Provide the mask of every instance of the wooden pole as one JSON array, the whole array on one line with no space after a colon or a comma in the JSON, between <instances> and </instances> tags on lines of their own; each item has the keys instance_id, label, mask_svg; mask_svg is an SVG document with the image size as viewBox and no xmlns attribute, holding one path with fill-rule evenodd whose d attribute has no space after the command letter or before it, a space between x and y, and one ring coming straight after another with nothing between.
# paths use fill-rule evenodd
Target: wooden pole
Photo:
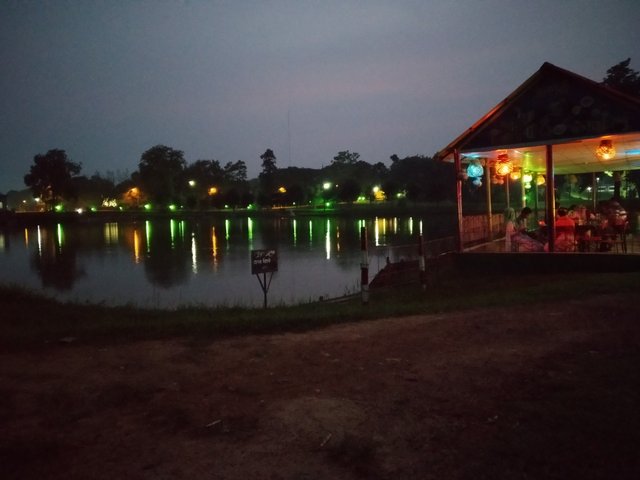
<instances>
[{"instance_id":1,"label":"wooden pole","mask_svg":"<svg viewBox=\"0 0 640 480\"><path fill-rule=\"evenodd\" d=\"M492 199L491 174L490 169L488 161L485 166L485 183L486 206L487 228L487 241L490 242L493 238L492 211Z\"/></svg>"},{"instance_id":2,"label":"wooden pole","mask_svg":"<svg viewBox=\"0 0 640 480\"><path fill-rule=\"evenodd\" d=\"M423 237L420 233L418 236L418 248L419 262L420 280L423 292L426 289L426 270L424 248L423 241Z\"/></svg>"},{"instance_id":3,"label":"wooden pole","mask_svg":"<svg viewBox=\"0 0 640 480\"><path fill-rule=\"evenodd\" d=\"M457 229L456 248L458 252L463 252L463 225L462 202L462 169L460 152L458 149L454 149L454 166L456 174L456 194L457 216Z\"/></svg>"},{"instance_id":4,"label":"wooden pole","mask_svg":"<svg viewBox=\"0 0 640 480\"><path fill-rule=\"evenodd\" d=\"M368 269L369 265L368 261L367 240L366 227L362 226L360 231L361 249L362 258L361 261L361 292L362 302L365 306L369 301L369 292Z\"/></svg>"},{"instance_id":5,"label":"wooden pole","mask_svg":"<svg viewBox=\"0 0 640 480\"><path fill-rule=\"evenodd\" d=\"M554 170L552 145L546 145L546 214L549 252L555 251L555 191Z\"/></svg>"}]
</instances>

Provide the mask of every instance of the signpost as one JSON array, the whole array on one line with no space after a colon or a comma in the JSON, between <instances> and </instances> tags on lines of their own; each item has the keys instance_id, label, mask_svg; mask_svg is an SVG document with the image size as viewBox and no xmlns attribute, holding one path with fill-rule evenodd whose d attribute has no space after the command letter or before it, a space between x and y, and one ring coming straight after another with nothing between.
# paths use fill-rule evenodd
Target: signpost
<instances>
[{"instance_id":1,"label":"signpost","mask_svg":"<svg viewBox=\"0 0 640 480\"><path fill-rule=\"evenodd\" d=\"M252 274L256 275L261 286L264 296L264 308L267 308L267 295L273 275L278 269L277 251L274 249L266 249L262 250L251 250L251 268ZM269 274L269 278L267 283L267 274Z\"/></svg>"}]
</instances>

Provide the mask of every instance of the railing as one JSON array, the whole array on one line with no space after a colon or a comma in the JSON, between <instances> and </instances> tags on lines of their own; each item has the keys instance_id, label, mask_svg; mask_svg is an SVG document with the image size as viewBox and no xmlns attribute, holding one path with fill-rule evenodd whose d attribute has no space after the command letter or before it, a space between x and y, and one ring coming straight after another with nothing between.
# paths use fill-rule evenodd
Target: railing
<instances>
[{"instance_id":1,"label":"railing","mask_svg":"<svg viewBox=\"0 0 640 480\"><path fill-rule=\"evenodd\" d=\"M489 233L488 219L487 215L472 215L463 217L462 232L463 232L462 243L464 248L480 244L495 239L504 233L504 218L503 214L493 214L491 221L492 225L490 236Z\"/></svg>"},{"instance_id":2,"label":"railing","mask_svg":"<svg viewBox=\"0 0 640 480\"><path fill-rule=\"evenodd\" d=\"M420 255L419 241L416 237L416 242L411 244L379 246L375 247L369 249L369 273L372 278L389 264L415 264L419 261ZM456 247L456 241L455 237L446 237L438 239L423 241L423 252L425 259L435 258L446 253L455 251Z\"/></svg>"}]
</instances>

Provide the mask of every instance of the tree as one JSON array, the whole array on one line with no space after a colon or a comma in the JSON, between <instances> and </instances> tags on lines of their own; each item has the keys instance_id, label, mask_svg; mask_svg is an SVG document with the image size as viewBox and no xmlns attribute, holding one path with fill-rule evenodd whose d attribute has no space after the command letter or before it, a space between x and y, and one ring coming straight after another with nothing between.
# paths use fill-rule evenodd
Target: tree
<instances>
[{"instance_id":1,"label":"tree","mask_svg":"<svg viewBox=\"0 0 640 480\"><path fill-rule=\"evenodd\" d=\"M239 160L235 162L227 162L224 167L224 178L226 182L234 184L239 183L243 183L247 181L247 167L245 161ZM275 163L275 156L274 161Z\"/></svg>"},{"instance_id":2,"label":"tree","mask_svg":"<svg viewBox=\"0 0 640 480\"><path fill-rule=\"evenodd\" d=\"M627 59L613 66L607 70L607 75L603 80L603 84L628 94L640 97L640 73L635 71L629 67L631 58L627 58Z\"/></svg>"},{"instance_id":3,"label":"tree","mask_svg":"<svg viewBox=\"0 0 640 480\"><path fill-rule=\"evenodd\" d=\"M356 201L359 196L361 192L361 187L359 183L353 178L349 178L340 184L338 188L338 199L343 202L352 202Z\"/></svg>"},{"instance_id":4,"label":"tree","mask_svg":"<svg viewBox=\"0 0 640 480\"><path fill-rule=\"evenodd\" d=\"M630 58L627 59L613 66L607 70L607 75L603 80L603 84L627 94L640 97L640 73L630 68ZM635 184L637 188L640 187L640 173L636 170L628 171L628 180ZM621 186L620 175L614 182L614 194L612 198L619 199Z\"/></svg>"},{"instance_id":5,"label":"tree","mask_svg":"<svg viewBox=\"0 0 640 480\"><path fill-rule=\"evenodd\" d=\"M44 154L37 154L34 158L34 163L30 168L30 172L24 176L24 184L30 188L34 197L40 197L50 210L60 201L74 197L73 191L72 178L80 173L81 169L81 164L72 162L68 157L65 150L53 149Z\"/></svg>"},{"instance_id":6,"label":"tree","mask_svg":"<svg viewBox=\"0 0 640 480\"><path fill-rule=\"evenodd\" d=\"M267 149L260 157L262 160L262 171L259 175L260 182L262 187L262 191L260 197L260 203L264 205L271 203L272 198L271 198L274 193L274 187L275 177L277 170L275 153L271 149Z\"/></svg>"},{"instance_id":7,"label":"tree","mask_svg":"<svg viewBox=\"0 0 640 480\"><path fill-rule=\"evenodd\" d=\"M356 152L351 153L348 149L345 151L341 151L332 159L332 164L339 165L354 165L359 161L360 154Z\"/></svg>"},{"instance_id":8,"label":"tree","mask_svg":"<svg viewBox=\"0 0 640 480\"><path fill-rule=\"evenodd\" d=\"M274 153L271 149L267 149L260 157L262 160L262 171L260 175L261 177L266 176L272 176L277 170L276 161L276 157Z\"/></svg>"},{"instance_id":9,"label":"tree","mask_svg":"<svg viewBox=\"0 0 640 480\"><path fill-rule=\"evenodd\" d=\"M152 201L161 203L178 201L186 187L186 180L184 175L186 166L183 152L163 145L156 145L143 153L140 160L137 178L144 192Z\"/></svg>"}]
</instances>

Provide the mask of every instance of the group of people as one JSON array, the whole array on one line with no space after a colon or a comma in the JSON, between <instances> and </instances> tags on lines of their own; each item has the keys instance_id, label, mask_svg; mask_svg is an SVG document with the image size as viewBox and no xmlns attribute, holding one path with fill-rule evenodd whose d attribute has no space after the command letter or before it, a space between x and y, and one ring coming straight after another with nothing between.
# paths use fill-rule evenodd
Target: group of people
<instances>
[{"instance_id":1,"label":"group of people","mask_svg":"<svg viewBox=\"0 0 640 480\"><path fill-rule=\"evenodd\" d=\"M617 231L625 228L628 221L626 212L620 204L612 200L599 202L597 213L591 213L584 205L573 205L569 208L559 207L556 212L555 223L556 231L554 250L559 252L581 250L580 243L587 243L593 230L600 233L605 237L614 236ZM507 251L523 251L527 252L548 251L548 241L545 228L528 228L527 222L533 210L525 206L517 216L513 208L507 208L504 213L505 237L505 247ZM580 238L576 238L576 226L585 226L581 231ZM611 242L603 242L604 246L610 246ZM545 223L540 224L544 227Z\"/></svg>"},{"instance_id":2,"label":"group of people","mask_svg":"<svg viewBox=\"0 0 640 480\"><path fill-rule=\"evenodd\" d=\"M505 233L505 247L507 251L539 252L548 250L548 242L544 232L539 229L529 229L527 223L532 211L530 207L524 207L517 217L513 208L507 208L504 213ZM581 215L586 215L586 208L583 212L579 207L573 207L569 210L560 206L557 211L555 222L557 233L555 241L555 251L570 251L575 249L576 242L575 235L575 225L579 223Z\"/></svg>"}]
</instances>

